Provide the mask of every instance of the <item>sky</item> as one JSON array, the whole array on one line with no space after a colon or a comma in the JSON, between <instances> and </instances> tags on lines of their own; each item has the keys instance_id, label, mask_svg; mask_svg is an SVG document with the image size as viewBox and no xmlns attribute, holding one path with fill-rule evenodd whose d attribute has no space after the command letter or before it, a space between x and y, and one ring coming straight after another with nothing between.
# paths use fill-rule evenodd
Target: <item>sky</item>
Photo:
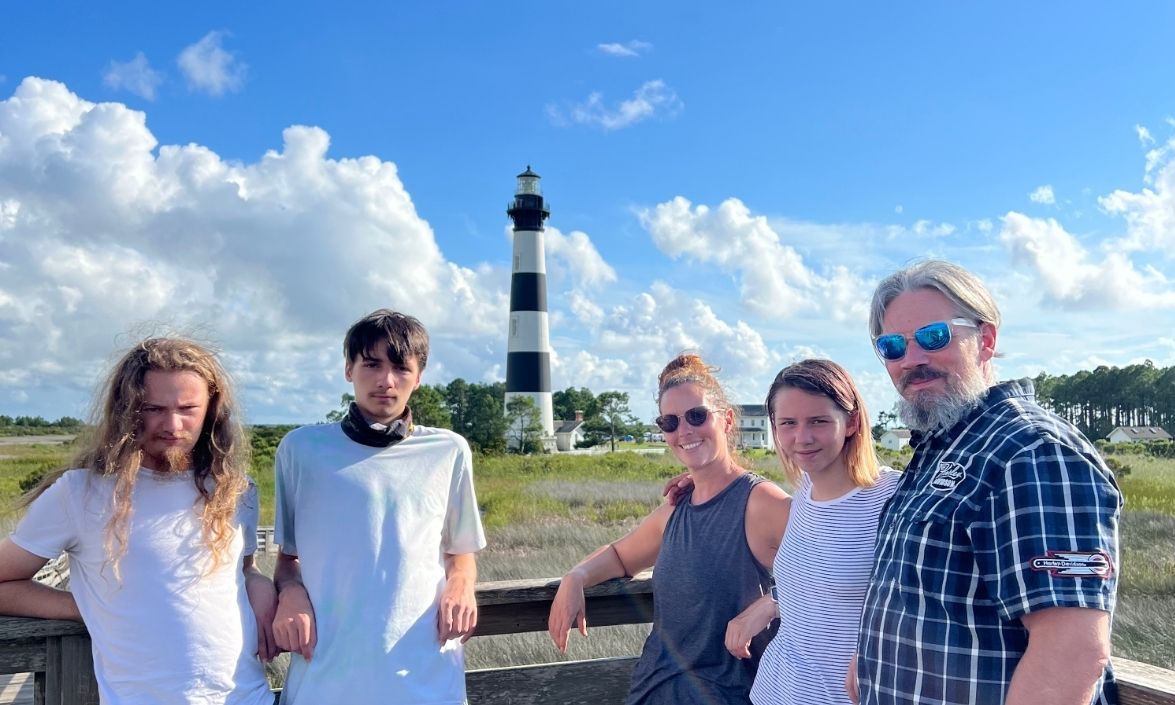
<instances>
[{"instance_id":1,"label":"sky","mask_svg":"<svg viewBox=\"0 0 1175 705\"><path fill-rule=\"evenodd\" d=\"M998 376L1009 378L1140 362L1175 365L1175 68L1170 39L1175 3L740 3L731 8L697 3L351 3L343 10L321 3L20 3L7 6L0 30L0 414L83 417L103 373L127 346L146 335L184 332L220 350L253 424L320 421L345 391L341 339L350 322L381 306L420 317L433 338L425 383L504 380L511 249L507 204L526 165L538 172L551 209L546 236L553 386L625 391L642 420L653 418L657 372L679 351L700 350L738 402L759 403L778 369L805 356L831 357L855 375L874 417L897 399L866 331L868 298L879 279L918 257L950 258L982 276L1003 308Z\"/></svg>"}]
</instances>

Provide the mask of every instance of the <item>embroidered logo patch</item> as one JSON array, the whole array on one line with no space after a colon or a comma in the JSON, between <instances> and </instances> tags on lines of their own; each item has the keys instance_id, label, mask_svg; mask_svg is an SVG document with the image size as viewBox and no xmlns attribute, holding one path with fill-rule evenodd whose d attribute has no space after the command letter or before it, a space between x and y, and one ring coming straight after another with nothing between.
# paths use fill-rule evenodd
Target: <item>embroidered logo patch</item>
<instances>
[{"instance_id":1,"label":"embroidered logo patch","mask_svg":"<svg viewBox=\"0 0 1175 705\"><path fill-rule=\"evenodd\" d=\"M953 491L965 477L964 467L959 463L948 461L943 461L939 463L936 471L930 482L931 487L940 491Z\"/></svg>"},{"instance_id":2,"label":"embroidered logo patch","mask_svg":"<svg viewBox=\"0 0 1175 705\"><path fill-rule=\"evenodd\" d=\"M1046 556L1033 558L1029 564L1033 571L1048 571L1053 577L1095 577L1106 579L1113 575L1113 567L1110 558L1106 553L1099 551L1048 551Z\"/></svg>"}]
</instances>

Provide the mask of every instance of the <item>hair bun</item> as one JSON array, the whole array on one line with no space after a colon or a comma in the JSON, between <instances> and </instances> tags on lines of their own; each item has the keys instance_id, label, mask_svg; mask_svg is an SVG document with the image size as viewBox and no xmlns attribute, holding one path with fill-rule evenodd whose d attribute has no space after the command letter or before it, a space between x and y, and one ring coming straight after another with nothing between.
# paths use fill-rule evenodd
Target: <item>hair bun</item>
<instances>
[{"instance_id":1,"label":"hair bun","mask_svg":"<svg viewBox=\"0 0 1175 705\"><path fill-rule=\"evenodd\" d=\"M668 363L659 375L659 388L663 390L672 383L684 379L696 379L713 380L718 368L707 364L698 353L681 353Z\"/></svg>"}]
</instances>

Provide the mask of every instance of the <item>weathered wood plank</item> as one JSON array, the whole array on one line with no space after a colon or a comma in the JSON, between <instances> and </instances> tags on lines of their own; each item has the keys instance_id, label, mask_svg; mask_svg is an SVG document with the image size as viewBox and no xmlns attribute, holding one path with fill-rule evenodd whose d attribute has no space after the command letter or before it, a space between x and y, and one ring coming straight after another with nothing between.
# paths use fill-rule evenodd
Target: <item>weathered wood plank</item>
<instances>
[{"instance_id":1,"label":"weathered wood plank","mask_svg":"<svg viewBox=\"0 0 1175 705\"><path fill-rule=\"evenodd\" d=\"M61 636L76 636L88 634L85 626L80 622L61 620L50 620L20 617L12 617L0 616L0 646L4 646L11 641L22 641L35 638L47 638Z\"/></svg>"},{"instance_id":2,"label":"weathered wood plank","mask_svg":"<svg viewBox=\"0 0 1175 705\"><path fill-rule=\"evenodd\" d=\"M633 657L623 657L521 667L479 670L466 673L467 693L470 705L535 705L539 704L580 705L606 705L612 703L622 703L629 689L632 671L637 659Z\"/></svg>"},{"instance_id":3,"label":"weathered wood plank","mask_svg":"<svg viewBox=\"0 0 1175 705\"><path fill-rule=\"evenodd\" d=\"M476 636L545 631L551 603L556 593L560 581L526 581L503 581L479 584L477 591L479 614ZM652 621L652 588L651 573L646 572L630 580L616 579L586 589L588 626L605 626L648 623Z\"/></svg>"},{"instance_id":4,"label":"weathered wood plank","mask_svg":"<svg viewBox=\"0 0 1175 705\"><path fill-rule=\"evenodd\" d=\"M552 601L558 589L559 579L502 581L479 583L477 587L477 596L479 607L498 604L510 604L522 602ZM652 571L645 571L630 579L614 579L585 589L586 599L612 595L637 595L652 594Z\"/></svg>"},{"instance_id":5,"label":"weathered wood plank","mask_svg":"<svg viewBox=\"0 0 1175 705\"><path fill-rule=\"evenodd\" d=\"M17 641L7 641L0 645L0 674L11 674L42 671L46 668L46 643L44 639L29 639Z\"/></svg>"},{"instance_id":6,"label":"weathered wood plank","mask_svg":"<svg viewBox=\"0 0 1175 705\"><path fill-rule=\"evenodd\" d=\"M98 691L94 675L91 646L88 636L64 636L49 641L47 653L46 684L46 705L99 705Z\"/></svg>"},{"instance_id":7,"label":"weathered wood plank","mask_svg":"<svg viewBox=\"0 0 1175 705\"><path fill-rule=\"evenodd\" d=\"M1112 661L1119 685L1121 705L1175 705L1175 671L1167 670L1148 664L1115 657Z\"/></svg>"},{"instance_id":8,"label":"weathered wood plank","mask_svg":"<svg viewBox=\"0 0 1175 705\"><path fill-rule=\"evenodd\" d=\"M550 601L479 606L478 623L475 636L484 636L517 633L546 631L550 607ZM587 620L590 627L648 623L652 621L653 600L651 595L613 595L591 598L587 604Z\"/></svg>"}]
</instances>

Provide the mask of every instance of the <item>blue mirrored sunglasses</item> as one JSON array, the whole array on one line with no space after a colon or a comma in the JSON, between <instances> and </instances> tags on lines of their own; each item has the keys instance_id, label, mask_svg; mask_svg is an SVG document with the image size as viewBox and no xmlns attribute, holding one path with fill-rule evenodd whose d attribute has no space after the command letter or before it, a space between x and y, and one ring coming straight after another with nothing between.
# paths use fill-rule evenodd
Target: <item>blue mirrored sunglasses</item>
<instances>
[{"instance_id":1,"label":"blue mirrored sunglasses","mask_svg":"<svg viewBox=\"0 0 1175 705\"><path fill-rule=\"evenodd\" d=\"M932 352L946 348L952 340L951 326L962 326L978 328L976 323L967 319L956 318L948 321L935 322L919 328L911 335L895 333L881 335L874 338L875 353L884 361L896 361L902 359L907 353L908 341L912 339L925 351Z\"/></svg>"}]
</instances>

